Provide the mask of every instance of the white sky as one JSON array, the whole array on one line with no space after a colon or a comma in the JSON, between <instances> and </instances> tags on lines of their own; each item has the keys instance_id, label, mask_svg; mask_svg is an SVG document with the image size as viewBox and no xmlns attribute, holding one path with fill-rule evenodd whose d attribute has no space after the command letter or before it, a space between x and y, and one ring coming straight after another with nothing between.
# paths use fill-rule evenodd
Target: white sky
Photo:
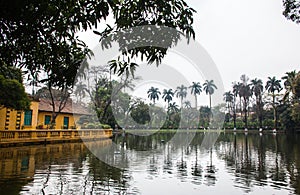
<instances>
[{"instance_id":1,"label":"white sky","mask_svg":"<svg viewBox=\"0 0 300 195\"><path fill-rule=\"evenodd\" d=\"M197 36L197 41L200 42L212 57L219 69L226 90L231 89L231 82L235 80L239 80L240 75L245 74L252 78L258 77L265 81L268 76L276 76L280 79L285 72L300 68L300 26L287 20L282 14L283 9L282 0L187 0L197 11L195 18L195 25Z\"/></svg>"},{"instance_id":2,"label":"white sky","mask_svg":"<svg viewBox=\"0 0 300 195\"><path fill-rule=\"evenodd\" d=\"M239 81L241 74L246 74L250 79L259 78L265 82L268 76L275 76L280 79L286 71L300 70L300 26L286 19L282 14L283 9L282 0L186 0L190 6L194 8L197 12L194 17L195 22L194 26L196 33L196 41L200 43L208 52L217 66L221 75L226 91L230 90L233 81ZM92 49L98 42L99 37L90 32L79 33L79 37L83 39Z\"/></svg>"}]
</instances>

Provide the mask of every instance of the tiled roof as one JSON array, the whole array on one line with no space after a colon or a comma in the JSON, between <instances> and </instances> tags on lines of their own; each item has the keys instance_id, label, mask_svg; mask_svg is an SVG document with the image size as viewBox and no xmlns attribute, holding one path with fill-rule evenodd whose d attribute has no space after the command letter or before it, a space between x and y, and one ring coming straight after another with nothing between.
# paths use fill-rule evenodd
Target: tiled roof
<instances>
[{"instance_id":1,"label":"tiled roof","mask_svg":"<svg viewBox=\"0 0 300 195\"><path fill-rule=\"evenodd\" d=\"M65 106L62 110L61 113L79 114L84 115L90 115L87 108L80 104L72 102L71 100L68 100ZM52 112L53 110L52 105L52 101L49 99L40 98L39 101L39 111L43 111ZM59 108L60 102L61 101L55 101L55 110L57 113Z\"/></svg>"}]
</instances>

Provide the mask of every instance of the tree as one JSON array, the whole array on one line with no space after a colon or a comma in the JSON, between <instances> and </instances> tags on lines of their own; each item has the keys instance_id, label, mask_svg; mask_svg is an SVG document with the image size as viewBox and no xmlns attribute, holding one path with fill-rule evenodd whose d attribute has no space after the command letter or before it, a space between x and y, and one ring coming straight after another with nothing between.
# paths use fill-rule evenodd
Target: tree
<instances>
[{"instance_id":1,"label":"tree","mask_svg":"<svg viewBox=\"0 0 300 195\"><path fill-rule=\"evenodd\" d=\"M181 109L183 106L183 97L184 99L187 95L187 87L183 85L179 86L178 86L175 92L176 94L177 99L179 97L180 97L181 103Z\"/></svg>"},{"instance_id":2,"label":"tree","mask_svg":"<svg viewBox=\"0 0 300 195\"><path fill-rule=\"evenodd\" d=\"M211 96L214 92L215 89L217 89L217 86L215 85L213 80L208 81L207 79L203 85L203 88L205 91L208 96L209 94L209 107L211 111Z\"/></svg>"},{"instance_id":3,"label":"tree","mask_svg":"<svg viewBox=\"0 0 300 195\"><path fill-rule=\"evenodd\" d=\"M200 94L202 91L202 87L200 83L201 82L192 82L192 84L189 88L191 89L191 95L192 93L195 97L195 107L197 110L197 95L201 95Z\"/></svg>"},{"instance_id":4,"label":"tree","mask_svg":"<svg viewBox=\"0 0 300 195\"><path fill-rule=\"evenodd\" d=\"M244 108L243 107L244 113L244 119L245 129L249 128L248 127L248 112L249 100L252 95L252 90L251 92L250 84L248 84L248 82L249 78L245 75L242 75L240 78L242 82L239 88L239 95L243 98L243 102Z\"/></svg>"},{"instance_id":5,"label":"tree","mask_svg":"<svg viewBox=\"0 0 300 195\"><path fill-rule=\"evenodd\" d=\"M273 77L268 77L268 80L266 84L265 89L268 90L269 93L271 93L272 99L273 114L274 120L274 129L278 128L277 127L277 118L276 101L276 96L275 92L277 91L279 93L282 89L280 82L282 81L278 80L277 80L275 76Z\"/></svg>"},{"instance_id":6,"label":"tree","mask_svg":"<svg viewBox=\"0 0 300 195\"><path fill-rule=\"evenodd\" d=\"M282 78L284 81L284 87L286 91L283 98L284 101L288 101L288 102L294 99L295 92L296 78L297 74L295 70L294 71L288 72L285 73L285 77L284 75Z\"/></svg>"},{"instance_id":7,"label":"tree","mask_svg":"<svg viewBox=\"0 0 300 195\"><path fill-rule=\"evenodd\" d=\"M169 105L173 98L174 94L175 93L171 90L173 89L166 90L168 89L164 89L162 98L164 98L164 101L168 102L168 106Z\"/></svg>"},{"instance_id":8,"label":"tree","mask_svg":"<svg viewBox=\"0 0 300 195\"><path fill-rule=\"evenodd\" d=\"M181 110L177 107L179 106L174 102L173 103L169 103L168 109L168 113L172 114L173 113L177 113Z\"/></svg>"},{"instance_id":9,"label":"tree","mask_svg":"<svg viewBox=\"0 0 300 195\"><path fill-rule=\"evenodd\" d=\"M0 75L0 109L3 107L9 108L17 110L24 110L29 109L30 105L30 101L26 93L25 94L25 89L23 85L15 79L7 79L2 75Z\"/></svg>"},{"instance_id":10,"label":"tree","mask_svg":"<svg viewBox=\"0 0 300 195\"><path fill-rule=\"evenodd\" d=\"M205 128L208 127L209 127L210 119L211 115L211 111L209 107L207 106L201 106L199 110L200 114L199 112L199 125Z\"/></svg>"},{"instance_id":11,"label":"tree","mask_svg":"<svg viewBox=\"0 0 300 195\"><path fill-rule=\"evenodd\" d=\"M184 101L183 103L185 108L188 108L186 109L191 108L191 102L189 101Z\"/></svg>"},{"instance_id":12,"label":"tree","mask_svg":"<svg viewBox=\"0 0 300 195\"><path fill-rule=\"evenodd\" d=\"M30 101L23 85L22 73L20 69L13 67L8 66L5 64L2 66L0 66L0 108L5 107L17 110L24 110L29 109L30 105Z\"/></svg>"},{"instance_id":13,"label":"tree","mask_svg":"<svg viewBox=\"0 0 300 195\"><path fill-rule=\"evenodd\" d=\"M49 0L41 1L35 1L31 0L25 1L18 0L13 3L8 1L1 1L0 4L1 9L0 14L0 37L1 43L0 66L5 63L10 66L17 65L28 69L30 74L34 75L38 70L44 70L52 74L51 79L62 81L61 74L65 75L65 81L69 85L73 83L78 69L84 59L90 52L85 43L78 39L75 35L79 31L97 28L98 24L105 22L107 18L111 15L114 20L113 26L107 25L107 28L102 32L95 32L102 39L124 29L137 26L150 25L158 25L171 27L176 29L190 37L194 38L193 21L193 14L195 10L188 6L185 1L181 0L168 1L158 0L153 1L121 0L98 1L96 0L86 1L76 0L65 2L57 2ZM160 61L165 56L167 49L149 46L131 49L123 52L123 54L127 54L141 56L146 56L148 62ZM177 35L173 35L172 40L169 44L170 46L177 42L179 38Z\"/></svg>"},{"instance_id":14,"label":"tree","mask_svg":"<svg viewBox=\"0 0 300 195\"><path fill-rule=\"evenodd\" d=\"M82 100L86 95L86 91L87 87L86 84L85 84L81 82L79 82L76 86L75 91L74 89L74 94L75 94L77 98L77 102L81 102Z\"/></svg>"},{"instance_id":15,"label":"tree","mask_svg":"<svg viewBox=\"0 0 300 195\"><path fill-rule=\"evenodd\" d=\"M159 96L161 93L158 88L151 87L147 92L148 96L148 98L151 100L149 101L153 100L153 105L155 105L155 101L156 99L159 100Z\"/></svg>"},{"instance_id":16,"label":"tree","mask_svg":"<svg viewBox=\"0 0 300 195\"><path fill-rule=\"evenodd\" d=\"M228 113L230 114L230 110L231 110L234 97L233 93L231 91L227 91L229 92L226 92L223 94L224 98L225 103L226 101L227 107L226 105Z\"/></svg>"},{"instance_id":17,"label":"tree","mask_svg":"<svg viewBox=\"0 0 300 195\"><path fill-rule=\"evenodd\" d=\"M263 83L261 79L256 79L251 80L252 89L251 87L252 92L255 96L256 100L256 115L257 113L259 127L262 128L262 124L263 116L262 114L263 110L263 103L262 99L263 87Z\"/></svg>"},{"instance_id":18,"label":"tree","mask_svg":"<svg viewBox=\"0 0 300 195\"><path fill-rule=\"evenodd\" d=\"M293 103L291 106L291 113L292 119L295 125L294 128L295 129L299 130L300 128L300 73L297 73L294 82L294 91L293 98L294 96Z\"/></svg>"},{"instance_id":19,"label":"tree","mask_svg":"<svg viewBox=\"0 0 300 195\"><path fill-rule=\"evenodd\" d=\"M235 97L239 96L239 102L240 114L242 118L242 100L241 100L242 98L240 93L239 92L242 85L240 82L234 82L233 87L233 92L235 95Z\"/></svg>"},{"instance_id":20,"label":"tree","mask_svg":"<svg viewBox=\"0 0 300 195\"><path fill-rule=\"evenodd\" d=\"M240 104L241 102L241 96L239 96L239 93L240 83L238 83L234 82L233 85L233 96L234 94L233 99L233 117L234 125L234 129L236 129L236 120L237 116L236 118L237 108L237 103L236 99L238 95L240 98Z\"/></svg>"},{"instance_id":21,"label":"tree","mask_svg":"<svg viewBox=\"0 0 300 195\"><path fill-rule=\"evenodd\" d=\"M138 124L145 125L145 124L150 122L149 107L149 106L142 101L139 101L137 105L134 106L130 113L131 117L135 120L134 121L138 123Z\"/></svg>"},{"instance_id":22,"label":"tree","mask_svg":"<svg viewBox=\"0 0 300 195\"><path fill-rule=\"evenodd\" d=\"M63 90L52 88L52 86L53 85L49 84L48 85L38 90L35 95L35 98L39 99L41 98L45 99L50 100L50 104L52 108L52 115L50 123L50 128L54 128L54 127L56 124L56 119L57 117L62 111L65 107L68 101L71 101L70 96L70 91L67 89L63 89Z\"/></svg>"},{"instance_id":23,"label":"tree","mask_svg":"<svg viewBox=\"0 0 300 195\"><path fill-rule=\"evenodd\" d=\"M300 23L300 2L295 0L283 0L284 9L283 14L286 18L293 21L293 22Z\"/></svg>"}]
</instances>

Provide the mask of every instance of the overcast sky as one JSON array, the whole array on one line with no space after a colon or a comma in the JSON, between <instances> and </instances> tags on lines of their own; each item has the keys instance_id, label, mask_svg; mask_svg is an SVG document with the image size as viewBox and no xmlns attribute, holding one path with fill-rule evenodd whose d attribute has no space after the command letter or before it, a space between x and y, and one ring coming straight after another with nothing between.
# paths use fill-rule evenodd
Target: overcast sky
<instances>
[{"instance_id":1,"label":"overcast sky","mask_svg":"<svg viewBox=\"0 0 300 195\"><path fill-rule=\"evenodd\" d=\"M286 19L282 14L283 9L282 0L187 0L197 11L195 18L195 25L197 37L197 41L206 49L216 63L222 77L226 90L230 89L232 80L239 80L240 74L245 74L252 78L258 77L265 81L268 76L277 76L279 79L285 72L300 68L300 26Z\"/></svg>"},{"instance_id":2,"label":"overcast sky","mask_svg":"<svg viewBox=\"0 0 300 195\"><path fill-rule=\"evenodd\" d=\"M283 9L282 0L186 0L187 3L197 11L194 18L194 26L196 33L196 41L201 44L211 57L216 65L222 78L224 86L226 91L231 90L232 82L239 81L241 75L246 74L250 79L259 78L265 82L268 76L275 76L279 79L283 76L285 72L295 70L300 70L300 26L286 19L282 14ZM80 38L83 39L92 49L98 42L99 37L90 32L79 33Z\"/></svg>"}]
</instances>

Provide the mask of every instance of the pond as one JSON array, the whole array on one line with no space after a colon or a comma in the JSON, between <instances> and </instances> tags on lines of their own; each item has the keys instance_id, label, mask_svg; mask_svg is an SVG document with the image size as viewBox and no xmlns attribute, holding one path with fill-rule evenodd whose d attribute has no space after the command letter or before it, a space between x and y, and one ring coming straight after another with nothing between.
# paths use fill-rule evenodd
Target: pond
<instances>
[{"instance_id":1,"label":"pond","mask_svg":"<svg viewBox=\"0 0 300 195\"><path fill-rule=\"evenodd\" d=\"M211 141L213 147L204 147L203 142L210 136L216 133L202 132L191 133L183 132L162 132L158 133L146 133L119 135L110 140L106 140L84 143L71 143L5 148L0 148L0 194L173 194L271 194L300 194L300 143L300 139L298 135L248 133L217 132L216 140ZM181 144L173 140L176 136L181 138ZM106 151L105 155L100 155L98 151Z\"/></svg>"}]
</instances>

